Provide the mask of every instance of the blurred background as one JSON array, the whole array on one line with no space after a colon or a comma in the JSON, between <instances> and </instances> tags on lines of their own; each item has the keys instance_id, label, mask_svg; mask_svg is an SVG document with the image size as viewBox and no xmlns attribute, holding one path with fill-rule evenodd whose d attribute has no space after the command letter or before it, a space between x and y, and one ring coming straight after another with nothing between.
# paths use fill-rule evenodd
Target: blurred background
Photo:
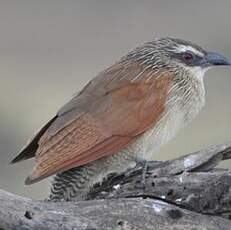
<instances>
[{"instance_id":1,"label":"blurred background","mask_svg":"<svg viewBox=\"0 0 231 230\"><path fill-rule=\"evenodd\" d=\"M146 41L150 40L155 37L170 36L191 40L211 50L218 51L231 59L231 41L230 16L231 1L227 0L220 1L214 0L197 0L191 1L177 0L173 1L167 0L116 0L86 0L82 1L74 0L20 0L1 0L0 5L0 188L8 191L38 199L46 197L49 190L49 182L50 178L31 186L24 186L24 179L33 168L33 159L11 166L7 164L34 133L77 91L81 89L96 74L116 61L129 50ZM231 68L218 68L209 70L205 77L206 93L207 104L198 117L173 140L156 155L154 159L169 159L213 144L217 144L231 139ZM226 162L223 166L230 167L231 162Z\"/></svg>"}]
</instances>

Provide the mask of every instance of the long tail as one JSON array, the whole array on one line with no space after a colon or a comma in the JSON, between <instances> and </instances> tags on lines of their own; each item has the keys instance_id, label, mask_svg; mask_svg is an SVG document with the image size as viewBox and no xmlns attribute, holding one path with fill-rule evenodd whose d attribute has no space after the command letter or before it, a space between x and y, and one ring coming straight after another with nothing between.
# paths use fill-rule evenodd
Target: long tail
<instances>
[{"instance_id":1,"label":"long tail","mask_svg":"<svg viewBox=\"0 0 231 230\"><path fill-rule=\"evenodd\" d=\"M21 151L10 163L11 164L13 164L27 159L32 158L35 156L36 151L38 147L38 142L40 138L45 132L47 129L57 117L56 115L54 118L53 118L44 126L42 128L31 140Z\"/></svg>"}]
</instances>

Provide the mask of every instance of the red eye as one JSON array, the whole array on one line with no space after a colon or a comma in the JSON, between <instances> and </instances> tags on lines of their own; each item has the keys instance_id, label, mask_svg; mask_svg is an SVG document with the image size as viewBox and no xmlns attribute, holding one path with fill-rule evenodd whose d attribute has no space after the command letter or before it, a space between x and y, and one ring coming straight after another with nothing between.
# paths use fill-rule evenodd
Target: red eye
<instances>
[{"instance_id":1,"label":"red eye","mask_svg":"<svg viewBox=\"0 0 231 230\"><path fill-rule=\"evenodd\" d=\"M192 53L186 52L182 54L182 56L185 61L189 61L193 60L194 57Z\"/></svg>"}]
</instances>

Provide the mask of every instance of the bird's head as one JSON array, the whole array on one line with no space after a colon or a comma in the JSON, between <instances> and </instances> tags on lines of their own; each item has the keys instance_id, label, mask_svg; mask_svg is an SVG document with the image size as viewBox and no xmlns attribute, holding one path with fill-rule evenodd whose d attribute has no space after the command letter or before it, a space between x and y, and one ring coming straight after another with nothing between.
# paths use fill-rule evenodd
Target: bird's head
<instances>
[{"instance_id":1,"label":"bird's head","mask_svg":"<svg viewBox=\"0 0 231 230\"><path fill-rule=\"evenodd\" d=\"M169 38L162 38L146 43L129 54L137 58L143 63L147 65L151 65L155 68L166 68L172 71L186 71L198 76L203 76L207 69L212 66L223 65L231 65L231 62L221 54L214 52L210 52L199 46L189 41L181 40L183 39Z\"/></svg>"}]
</instances>

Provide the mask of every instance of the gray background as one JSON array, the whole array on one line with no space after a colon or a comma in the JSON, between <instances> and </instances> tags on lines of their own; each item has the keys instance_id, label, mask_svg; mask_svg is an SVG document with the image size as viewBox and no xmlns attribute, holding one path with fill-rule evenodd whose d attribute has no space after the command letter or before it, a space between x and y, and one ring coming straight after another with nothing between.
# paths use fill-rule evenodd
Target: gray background
<instances>
[{"instance_id":1,"label":"gray background","mask_svg":"<svg viewBox=\"0 0 231 230\"><path fill-rule=\"evenodd\" d=\"M211 50L218 51L231 58L231 32L230 28L231 16L231 1L211 0L204 1L166 0L151 1L121 0L84 0L80 1L62 0L23 0L19 1L1 0L0 5L0 159L0 188L20 194L37 198L44 198L49 190L48 179L32 186L23 186L24 179L33 167L33 160L11 166L7 164L25 143L29 137L55 113L57 109L71 97L74 92L79 90L93 77L100 71L112 64L128 51L141 43L160 36L171 36L191 40ZM191 125L180 132L178 136L159 152L155 154L155 159L168 159L188 152L197 150L205 146L231 140L231 124L230 120L231 112L231 93L230 89L231 79L231 68L214 68L206 74L205 78L207 104L205 108ZM230 162L226 162L226 166L230 166Z\"/></svg>"}]
</instances>

